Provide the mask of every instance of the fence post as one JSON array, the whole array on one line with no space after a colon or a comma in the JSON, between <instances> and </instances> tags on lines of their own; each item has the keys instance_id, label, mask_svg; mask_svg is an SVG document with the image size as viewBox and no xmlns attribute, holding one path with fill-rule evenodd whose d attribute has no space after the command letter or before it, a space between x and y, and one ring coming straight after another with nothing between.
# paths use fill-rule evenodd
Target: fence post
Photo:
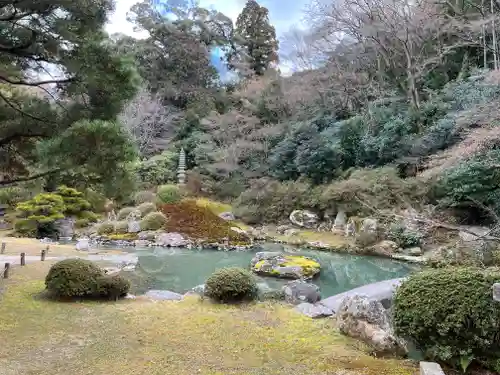
<instances>
[{"instance_id":1,"label":"fence post","mask_svg":"<svg viewBox=\"0 0 500 375\"><path fill-rule=\"evenodd\" d=\"M46 248L46 254L50 253L49 252L50 245L47 245Z\"/></svg>"},{"instance_id":2,"label":"fence post","mask_svg":"<svg viewBox=\"0 0 500 375\"><path fill-rule=\"evenodd\" d=\"M9 277L10 263L5 263L3 275L3 278L6 279Z\"/></svg>"},{"instance_id":3,"label":"fence post","mask_svg":"<svg viewBox=\"0 0 500 375\"><path fill-rule=\"evenodd\" d=\"M1 245L0 254L4 254L5 252L6 247L6 243L4 242L2 242Z\"/></svg>"},{"instance_id":4,"label":"fence post","mask_svg":"<svg viewBox=\"0 0 500 375\"><path fill-rule=\"evenodd\" d=\"M46 254L46 250L44 248L41 252L41 261L45 261Z\"/></svg>"},{"instance_id":5,"label":"fence post","mask_svg":"<svg viewBox=\"0 0 500 375\"><path fill-rule=\"evenodd\" d=\"M25 255L26 255L24 252L20 254L20 262L21 266L25 266Z\"/></svg>"}]
</instances>

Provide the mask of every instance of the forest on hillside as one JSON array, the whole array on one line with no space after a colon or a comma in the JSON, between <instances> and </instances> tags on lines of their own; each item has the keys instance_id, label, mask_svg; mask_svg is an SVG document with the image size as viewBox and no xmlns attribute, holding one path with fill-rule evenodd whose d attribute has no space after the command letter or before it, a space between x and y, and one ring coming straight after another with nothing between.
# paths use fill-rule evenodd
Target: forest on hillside
<instances>
[{"instance_id":1,"label":"forest on hillside","mask_svg":"<svg viewBox=\"0 0 500 375\"><path fill-rule=\"evenodd\" d=\"M127 16L137 29L147 32L147 38L138 39L122 34L109 35L103 30L114 5L111 0L27 0L0 3L0 56L0 203L15 204L40 191L53 191L62 184L127 205L134 192L175 182L179 151L183 147L187 155L187 186L190 194L213 197L233 203L236 215L248 223L280 222L294 209L309 208L324 213L344 207L350 215L408 206L450 213L460 222L495 222L500 213L498 108L500 103L499 53L497 35L500 7L496 2L416 0L365 0L313 1L303 12L310 29L294 28L278 39L267 9L254 0L248 1L235 22L214 9L206 9L191 1L166 2L169 17L149 0L136 3ZM230 75L221 78L210 59L214 48L224 52L221 58ZM293 67L293 75L284 75L279 68L285 64Z\"/></svg>"}]
</instances>

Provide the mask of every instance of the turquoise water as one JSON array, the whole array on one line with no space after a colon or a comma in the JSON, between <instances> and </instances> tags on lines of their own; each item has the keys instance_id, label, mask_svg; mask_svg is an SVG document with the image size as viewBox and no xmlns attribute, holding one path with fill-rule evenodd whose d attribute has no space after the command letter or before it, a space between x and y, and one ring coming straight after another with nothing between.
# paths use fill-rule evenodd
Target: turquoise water
<instances>
[{"instance_id":1,"label":"turquoise water","mask_svg":"<svg viewBox=\"0 0 500 375\"><path fill-rule=\"evenodd\" d=\"M220 267L237 266L248 268L255 251L234 251L230 252L188 249L166 248L129 248L124 250L138 256L138 262L132 282L134 286L132 293L143 293L151 289L168 290L183 293L198 285L203 284L210 274ZM417 268L409 264L388 259L374 257L360 256L287 248L284 252L309 256L319 261L322 267L320 276L312 281L319 286L323 298L334 295L364 285L376 282L405 276ZM272 288L280 287L288 281L271 278L260 278L259 282L264 282ZM277 251L283 248L270 244L265 246L265 251Z\"/></svg>"}]
</instances>

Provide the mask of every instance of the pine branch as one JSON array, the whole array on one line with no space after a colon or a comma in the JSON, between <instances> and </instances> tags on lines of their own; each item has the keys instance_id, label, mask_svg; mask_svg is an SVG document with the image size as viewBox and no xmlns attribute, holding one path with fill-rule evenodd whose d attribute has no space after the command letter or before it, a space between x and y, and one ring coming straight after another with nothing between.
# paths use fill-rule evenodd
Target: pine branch
<instances>
[{"instance_id":1,"label":"pine branch","mask_svg":"<svg viewBox=\"0 0 500 375\"><path fill-rule=\"evenodd\" d=\"M16 184L21 182L25 182L35 180L55 173L59 172L63 170L62 168L57 168L55 169L43 172L33 175L25 177L15 178L17 179L4 180L0 181L0 186L4 186Z\"/></svg>"}]
</instances>

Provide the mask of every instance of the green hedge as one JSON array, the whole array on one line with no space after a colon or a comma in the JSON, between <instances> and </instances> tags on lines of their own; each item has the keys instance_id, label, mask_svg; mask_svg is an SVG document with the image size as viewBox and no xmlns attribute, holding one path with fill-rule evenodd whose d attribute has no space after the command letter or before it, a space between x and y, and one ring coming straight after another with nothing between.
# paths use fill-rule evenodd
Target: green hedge
<instances>
[{"instance_id":1,"label":"green hedge","mask_svg":"<svg viewBox=\"0 0 500 375\"><path fill-rule=\"evenodd\" d=\"M500 371L500 303L493 301L492 286L495 282L500 282L500 270L490 271L474 268L449 268L427 270L413 275L398 288L394 302L394 326L397 334L402 337L411 339L424 353L428 359L445 363L458 368L466 368L473 360L496 371Z\"/></svg>"}]
</instances>

